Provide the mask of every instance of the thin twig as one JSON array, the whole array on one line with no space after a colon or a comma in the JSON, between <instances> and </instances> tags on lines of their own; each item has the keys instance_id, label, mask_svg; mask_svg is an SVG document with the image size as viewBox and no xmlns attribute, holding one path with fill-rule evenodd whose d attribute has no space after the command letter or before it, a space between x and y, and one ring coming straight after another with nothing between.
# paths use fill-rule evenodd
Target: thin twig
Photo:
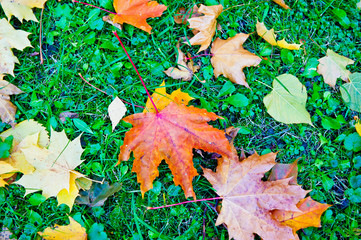
<instances>
[{"instance_id":1,"label":"thin twig","mask_svg":"<svg viewBox=\"0 0 361 240\"><path fill-rule=\"evenodd\" d=\"M88 3L82 2L75 0L72 1L78 3L85 5L100 9L101 10L112 14L116 15L118 14L105 9L99 7Z\"/></svg>"},{"instance_id":2,"label":"thin twig","mask_svg":"<svg viewBox=\"0 0 361 240\"><path fill-rule=\"evenodd\" d=\"M309 34L308 35L311 41L315 43L326 55L326 52L317 42L313 40Z\"/></svg>"},{"instance_id":3,"label":"thin twig","mask_svg":"<svg viewBox=\"0 0 361 240\"><path fill-rule=\"evenodd\" d=\"M158 114L159 112L148 90L145 83L142 78L137 68L133 62L131 58L123 44L119 36L116 31L113 31L113 33L116 37L121 45L127 56L132 65L136 72L139 78L140 79L143 86L152 104L153 105L156 112Z\"/></svg>"},{"instance_id":4,"label":"thin twig","mask_svg":"<svg viewBox=\"0 0 361 240\"><path fill-rule=\"evenodd\" d=\"M187 201L183 202L174 204L161 206L157 207L147 207L147 210L152 210L164 208L171 207L179 205L181 205L194 202L209 201L214 200L223 199L223 197L215 197L213 198L202 199Z\"/></svg>"},{"instance_id":5,"label":"thin twig","mask_svg":"<svg viewBox=\"0 0 361 240\"><path fill-rule=\"evenodd\" d=\"M78 73L82 80L92 87L101 92L109 96L106 92L96 87L87 81L81 74L82 73ZM133 104L124 100L119 98L121 101L127 104L137 107L142 108L144 109L145 107Z\"/></svg>"},{"instance_id":6,"label":"thin twig","mask_svg":"<svg viewBox=\"0 0 361 240\"><path fill-rule=\"evenodd\" d=\"M41 11L40 22L40 29L39 38L40 58L40 64L42 65L44 61L43 62L42 46L42 24L43 12L45 7L45 3Z\"/></svg>"}]
</instances>

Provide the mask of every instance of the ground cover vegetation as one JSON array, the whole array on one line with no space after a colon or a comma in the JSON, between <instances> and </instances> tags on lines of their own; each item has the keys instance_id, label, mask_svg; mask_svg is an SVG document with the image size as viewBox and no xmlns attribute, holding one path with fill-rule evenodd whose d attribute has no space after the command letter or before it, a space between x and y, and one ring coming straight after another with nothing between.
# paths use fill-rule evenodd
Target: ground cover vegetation
<instances>
[{"instance_id":1,"label":"ground cover vegetation","mask_svg":"<svg viewBox=\"0 0 361 240\"><path fill-rule=\"evenodd\" d=\"M74 1L1 1L0 32L0 110L0 232L8 239L66 239L99 239L271 239L358 239L360 234L361 168L361 124L358 116L361 111L361 71L360 67L361 45L361 1L253 1L207 0L203 2L141 1L136 4L126 0ZM190 197L200 200L183 204ZM174 206L156 208L170 203Z\"/></svg>"}]
</instances>

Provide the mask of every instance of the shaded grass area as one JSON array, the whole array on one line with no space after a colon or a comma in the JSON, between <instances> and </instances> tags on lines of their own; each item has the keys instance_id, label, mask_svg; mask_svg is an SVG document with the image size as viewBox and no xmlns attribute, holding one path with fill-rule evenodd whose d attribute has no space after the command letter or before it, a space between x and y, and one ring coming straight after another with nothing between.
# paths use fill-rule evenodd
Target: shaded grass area
<instances>
[{"instance_id":1,"label":"shaded grass area","mask_svg":"<svg viewBox=\"0 0 361 240\"><path fill-rule=\"evenodd\" d=\"M360 207L348 200L345 191L350 188L349 178L360 173L353 165L352 159L358 154L345 149L343 138L354 131L352 117L358 113L350 111L342 101L338 85L335 90L323 83L323 78L319 76L308 78L303 76L306 64L310 59L323 57L327 48L354 60L355 64L349 67L350 72L360 72L361 42L361 18L355 1L327 1L311 0L287 1L293 10L287 11L270 1L224 1L206 0L206 5L222 3L225 9L238 5L222 13L218 19L221 28L215 36L225 39L240 32L252 33L244 45L245 49L268 58L258 66L244 69L251 90L239 85L234 93L243 93L249 98L250 104L242 109L232 106L222 101L228 96L216 97L226 81L224 77L214 78L209 57L195 59L196 63L203 66L190 83L167 78L162 71L176 64L176 44L181 37L193 36L187 26L174 24L173 17L179 7L190 7L195 3L190 1L177 2L164 0L160 2L168 6L163 16L149 21L154 30L152 36L127 24L119 34L151 91L165 79L168 92L179 88L196 98L191 104L214 112L224 117L223 121L213 122L214 126L222 129L226 126L242 127L242 131L236 139L236 147L243 147L247 153L279 151L278 162L289 163L300 157L298 183L303 185L305 189L314 189L310 194L315 200L335 205L322 216L323 228L310 228L299 231L302 239L358 239L359 222L361 222ZM115 166L124 135L130 128L129 124L121 122L113 133L106 109L115 95L138 105L145 105L146 94L136 74L111 31L115 28L100 19L106 14L99 10L66 1L49 1L46 5L43 18L43 42L44 64L40 65L38 56L30 56L34 52L39 52L39 23L26 22L22 24L13 18L11 22L14 26L33 33L29 37L34 48L27 48L24 52L14 51L22 64L15 67L15 79L9 75L6 79L20 87L25 93L12 98L18 108L17 121L35 118L49 129L65 130L69 138L73 139L83 132L70 120L64 123L59 120L59 114L66 111L77 112L93 133L84 133L82 139L85 161L77 170L91 177L102 177L111 182L122 181L123 189L109 199L101 209L75 205L70 215L79 213L88 228L95 222L104 224L109 239L202 239L203 218L205 219L206 239L228 239L227 231L223 226L215 227L216 213L205 203L194 203L169 209L146 211L146 206L157 206L185 201L181 187L173 185L172 176L166 164L159 166L160 176L154 184L154 188L142 199L135 173L131 173L132 160ZM7 227L21 239L35 239L37 231L54 224L65 224L68 218L69 210L67 206L57 206L56 200L51 198L37 206L33 206L28 202L29 196L23 198L24 188L13 185L0 190L0 224ZM276 122L268 115L262 102L263 97L267 94L274 78L283 73L294 74L306 86L308 93L307 109L311 114L314 127L303 124L287 125ZM281 49L272 48L254 33L257 19L264 22L268 28L274 28L279 38L285 38L289 42L304 42L302 50L292 52L294 62L283 59ZM195 193L199 199L216 196L203 176L198 176L193 180ZM335 118L341 114L345 120L340 129L326 129L322 123L323 115ZM195 152L195 167L202 173L200 166L214 168L216 163L206 153L204 159ZM350 27L345 29L331 11L336 8L344 9L350 21ZM94 1L86 2L112 10L111 0ZM108 96L85 84L77 74L82 74L90 83L107 92ZM195 56L199 46L190 47L182 44L182 50ZM127 114L142 112L141 108L129 107ZM0 123L0 131L10 127ZM38 20L41 12L36 9ZM207 80L203 84L198 80Z\"/></svg>"}]
</instances>

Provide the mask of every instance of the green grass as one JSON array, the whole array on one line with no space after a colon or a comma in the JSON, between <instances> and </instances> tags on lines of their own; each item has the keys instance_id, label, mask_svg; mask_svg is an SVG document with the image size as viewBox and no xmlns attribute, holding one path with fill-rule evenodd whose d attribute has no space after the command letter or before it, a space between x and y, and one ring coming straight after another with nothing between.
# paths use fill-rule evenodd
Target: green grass
<instances>
[{"instance_id":1,"label":"green grass","mask_svg":"<svg viewBox=\"0 0 361 240\"><path fill-rule=\"evenodd\" d=\"M175 64L176 43L180 37L193 36L188 26L174 24L173 16L179 7L189 7L193 5L192 1L179 2L163 0L159 2L168 6L162 17L148 21L153 28L152 36L127 24L119 34L151 91L165 79L168 92L180 88L196 98L191 104L222 115L226 119L212 124L222 129L226 126L245 127L236 139L236 146L245 148L245 153L279 151L278 162L289 163L300 157L298 183L311 190L310 194L314 200L334 205L322 216L322 228L310 228L299 231L301 239L358 239L361 219L360 206L350 200L345 191L350 188L350 177L360 175L360 169L355 168L352 159L361 153L346 150L343 139L354 132L353 116L358 114L349 110L342 100L339 90L340 80L335 90L324 84L322 76L307 78L302 76L307 62L312 58L318 59L324 56L327 48L354 60L355 64L348 68L353 72L360 72L361 46L361 16L356 7L356 1L306 0L286 1L293 10L287 11L270 1L220 0L206 0L206 5L222 3L225 9L232 6L245 4L222 13L218 19L221 29L215 36L225 39L240 32L252 33L244 45L246 49L259 55L271 47L254 33L257 19L264 22L269 29L274 28L280 40L285 37L288 42L304 41L304 50L292 51L294 62L283 60L280 48L271 48L271 53L264 55L271 61L244 70L251 89L235 85L236 93L244 93L251 102L247 107L238 108L223 102L228 96L217 98L218 93L227 80L224 76L214 79L209 57L194 60L203 66L191 82L184 82L168 78L162 71ZM12 98L18 109L17 122L33 118L42 123L49 129L65 130L69 138L73 139L82 133L71 120L63 123L59 120L59 114L66 111L75 112L92 130L93 134L84 133L82 139L85 162L76 170L91 177L101 177L111 182L121 181L124 187L103 205L104 214L98 214L99 209L75 205L70 215L81 216L87 229L95 222L103 224L109 239L202 239L202 226L204 218L207 238L228 239L227 230L222 226L215 227L216 213L205 203L194 203L160 210L146 211L146 206L157 206L185 201L181 187L173 185L171 172L165 162L159 167L160 175L156 180L154 189L146 193L143 200L135 174L131 172L132 160L115 166L124 135L130 128L128 124L121 122L113 133L106 109L113 99L84 83L77 74L80 73L95 86L105 91L111 96L118 96L137 105L144 105L147 98L144 90L135 72L113 34L114 27L100 20L105 12L68 1L49 1L46 5L43 18L43 42L44 64L40 66L39 57L29 55L39 51L39 23L10 20L15 27L33 33L29 38L34 48L27 48L23 52L15 51L21 63L15 66L15 77L7 76L7 80L21 88L25 93ZM0 189L0 225L6 226L20 239L36 239L36 233L51 225L67 223L69 208L63 205L59 206L53 197L35 207L28 202L30 196L23 197L25 189L16 185ZM262 102L263 97L271 90L263 84L271 85L274 77L287 72L298 77L308 90L307 109L311 114L314 127L303 124L286 125L277 122L268 115ZM199 176L192 181L198 199L216 196L205 177ZM322 121L323 115L335 118L341 114L346 120L339 129L326 129ZM344 9L352 26L346 30L332 14L334 8ZM201 166L215 166L215 160L210 160L210 155L206 154L204 159L195 153L195 166L201 174ZM112 10L111 1L105 0L98 1L92 0L86 2ZM182 50L196 56L199 47L182 45ZM127 114L140 113L142 109L129 107ZM8 129L8 125L0 123L0 131ZM41 11L37 9L36 14L39 20ZM198 79L207 81L202 84Z\"/></svg>"}]
</instances>

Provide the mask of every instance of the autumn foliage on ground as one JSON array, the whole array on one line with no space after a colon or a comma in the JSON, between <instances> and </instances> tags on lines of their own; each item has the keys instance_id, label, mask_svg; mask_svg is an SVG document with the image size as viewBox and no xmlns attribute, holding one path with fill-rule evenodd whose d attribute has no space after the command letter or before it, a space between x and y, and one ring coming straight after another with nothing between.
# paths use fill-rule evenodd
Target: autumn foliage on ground
<instances>
[{"instance_id":1,"label":"autumn foliage on ground","mask_svg":"<svg viewBox=\"0 0 361 240\"><path fill-rule=\"evenodd\" d=\"M52 108L64 108L63 103L51 99L58 86L54 83L36 83L49 86L47 104L54 104L33 114L33 108L26 109L16 100L31 97L30 106L36 108L40 101L28 85L26 62L17 56L23 51L32 57L39 56L40 68L48 68L50 43L63 35L59 31L43 32L44 27L51 28L43 16L48 16L46 1L0 0L3 13L0 22L0 117L2 122L0 136L0 206L7 201L1 199L15 189L21 192L20 200L33 207L28 213L32 223L19 230L6 215L10 212L21 218L17 210L7 210L0 231L8 240L12 237L54 239L110 239L130 238L119 230L108 230L103 226L111 223L99 221L106 216L103 206L114 206L111 215L114 220L121 216L129 221L115 221L143 240L141 226L149 230L147 238L171 239L146 218L150 213L167 211L175 217L174 209L180 206L205 206L200 217L193 217L188 229L174 239L224 238L226 231L228 239L304 239L314 239L308 227L321 227L322 216L326 210L327 219L341 205L338 201L320 197L319 189L305 175L306 164L295 159L299 152L290 158L282 158L282 151L277 151L278 135L273 129L279 127L300 128L299 136L283 131L295 139L302 138L309 129L346 130L334 140L343 144L342 169L357 169L350 175L350 188L340 191L349 204L361 203L361 177L357 173L361 165L361 123L357 115L361 110L361 74L358 60L342 55L340 49L324 43L322 39L306 41L297 35L297 26L292 26L293 37L285 34L282 27L267 20L267 13L277 11L285 15L299 11L295 2L279 0L243 3L232 5L227 1L206 1L200 4L169 5L147 0L116 0L106 3L74 1L68 4L52 3L59 6L55 16L65 15L55 24L66 31L84 32L86 28L75 29L69 13L74 9L81 12L92 8L91 25L93 33L77 41L90 41L92 45L99 39L100 50L93 53L102 57L77 67L72 77L86 86L78 94L78 104L74 101L58 116L52 116ZM95 87L88 69L98 67L101 61L114 53L118 59L106 64L101 69L110 69L111 83L121 82L122 89L99 84ZM54 208L65 208L62 222L54 218L49 224L38 226L42 219L36 210L54 200ZM261 128L272 134L259 141L272 137L277 141L270 149L256 146L250 149L249 142L253 140L251 129ZM167 64L161 65L152 60L152 68L139 68L150 50L143 49L143 55L135 53L136 40L154 50L151 54L167 58ZM102 118L94 122L80 120L80 114L92 116L87 110L77 111L75 105L83 106L83 102L96 102L95 110L107 109ZM356 28L342 9L334 7L329 11L327 6L321 15L330 13L344 29ZM338 187L322 170L325 160L313 153L315 164L321 175L323 189L327 192ZM243 7L251 7L253 19L234 21L238 31L228 29L230 24ZM328 106L342 106L345 111L338 113L324 106L314 109L312 105L319 105L319 84L328 90L323 95ZM46 72L57 81L63 77L64 68L60 60ZM74 43L70 34L70 47L62 49L61 58L67 58L70 48L75 47L74 55L80 55L83 44ZM172 52L166 57L160 44L155 44L158 38L173 42ZM151 200L167 184L178 193L163 193L162 199ZM317 152L323 146L330 146L330 140L320 131ZM39 32L26 32L24 20L39 26ZM256 109L248 108L253 99L262 110L251 118L248 114ZM266 116L274 125L256 125L255 120ZM359 235L357 221L352 221L352 229L347 237ZM221 82L222 86L214 95L210 94L213 82ZM156 83L149 74L158 65ZM318 48L318 53L308 51L312 42ZM94 222L86 216L88 210L98 219ZM206 225L221 234L207 234ZM66 127L70 122L78 130L77 134ZM83 99L82 95L92 90L97 93ZM63 87L67 91L77 84L73 82ZM243 119L242 113L247 124L241 126L236 118ZM312 87L304 83L307 78L315 82ZM303 64L290 71L295 61ZM361 9L361 2L355 3L353 9ZM122 213L129 211L122 202L131 208L131 215ZM202 89L197 93L193 90L195 85ZM212 106L209 98L220 103ZM105 31L107 37L95 37ZM137 34L151 40L139 40ZM180 37L168 35L168 30ZM264 7L262 13L257 10L260 6ZM332 239L339 236L333 231Z\"/></svg>"}]
</instances>

